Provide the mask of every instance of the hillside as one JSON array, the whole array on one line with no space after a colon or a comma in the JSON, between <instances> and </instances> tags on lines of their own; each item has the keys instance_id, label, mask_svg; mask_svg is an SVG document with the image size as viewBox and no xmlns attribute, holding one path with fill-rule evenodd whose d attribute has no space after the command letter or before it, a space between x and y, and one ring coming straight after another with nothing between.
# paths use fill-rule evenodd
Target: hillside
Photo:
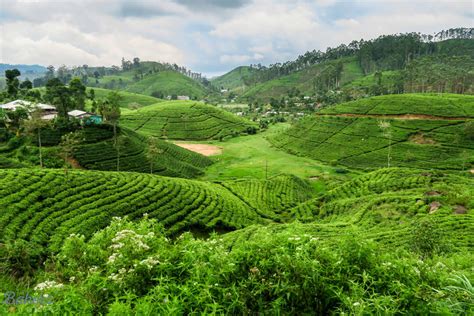
<instances>
[{"instance_id":1,"label":"hillside","mask_svg":"<svg viewBox=\"0 0 474 316\"><path fill-rule=\"evenodd\" d=\"M472 233L467 229L473 222L473 179L439 172L425 172L421 170L392 168L380 170L360 176L340 185L317 198L309 184L295 177L282 176L267 180L229 181L217 183L161 177L137 173L126 173L71 170L67 176L60 170L40 170L22 169L0 170L0 182L4 189L0 191L0 203L7 211L0 215L1 239L20 238L33 241L54 251L58 249L65 237L72 233L90 236L99 229L107 225L114 216L126 216L132 220L138 220L145 214L150 218L155 218L166 227L169 235L196 228L202 231L215 229L233 230L255 224L282 222L297 220L311 223L306 231L319 227L315 232L323 240L330 240L355 228L367 238L379 241L388 247L401 246L407 243L403 233L422 218L429 217L442 226L455 247L470 249ZM228 235L227 240L239 240L246 230Z\"/></svg>"},{"instance_id":2,"label":"hillside","mask_svg":"<svg viewBox=\"0 0 474 316\"><path fill-rule=\"evenodd\" d=\"M305 118L279 135L273 136L270 140L274 145L295 154L306 156L332 164L338 164L353 168L366 169L375 169L389 165L416 168L466 170L474 168L474 140L468 135L474 116L474 96L405 94L381 96L350 102L327 108L310 117Z\"/></svg>"},{"instance_id":3,"label":"hillside","mask_svg":"<svg viewBox=\"0 0 474 316\"><path fill-rule=\"evenodd\" d=\"M281 201L288 207L308 200L314 196L312 189L303 181L295 177L283 176L272 179L266 183L263 181L214 183L163 177L136 173L85 171L74 170L65 175L63 170L13 169L0 171L1 178L0 206L7 208L0 216L0 240L20 238L35 242L54 251L58 250L65 237L72 233L83 234L89 237L102 227L108 225L114 216L126 216L132 220L142 219L145 213L148 218L154 218L167 228L167 234L173 235L183 231L196 229L200 233L210 230L233 230L253 224L280 221L278 209L282 208ZM257 203L251 202L258 196Z\"/></svg>"},{"instance_id":4,"label":"hillside","mask_svg":"<svg viewBox=\"0 0 474 316\"><path fill-rule=\"evenodd\" d=\"M474 179L440 172L393 168L379 170L356 178L315 198L305 182L293 177L284 176L265 181L229 181L221 184L132 173L73 171L66 177L61 170L18 169L0 170L0 206L7 211L0 214L0 241L9 253L9 261L1 262L8 272L26 273L53 253L58 253L55 263L35 285L48 279L51 285L61 284L61 291L54 291L54 297L64 299L74 293L74 299L84 302L72 308L77 314L94 310L105 311L119 306L114 296L91 302L88 294L96 291L89 284L101 281L106 291L141 293L139 297L133 297L131 301L150 300L159 291L166 297L175 291L180 291L180 304L169 303L174 307L191 312L181 300L188 302L196 297L187 292L190 288L198 294L203 286L219 294L211 301L222 300L219 310L230 312L268 311L277 297L283 297L288 309L297 308L305 310L309 302L296 300L309 292L325 298L324 306L317 303L310 309L333 310L350 310L354 305L347 302L366 281L361 273L380 284L373 290L398 303L389 305L392 311L419 311L429 300L434 302L427 310L444 310L445 304L459 302L458 311L469 310L469 297L461 295L471 275L473 210ZM269 296L257 302L248 291L261 291L262 285ZM228 307L227 297L244 298L246 303L237 307ZM435 295L439 290L456 285L460 292L448 292L441 299ZM373 294L362 292L356 299L365 303L374 301ZM58 311L71 310L71 305L53 304L46 307ZM168 310L159 303L148 306L157 314ZM18 266L14 260L32 260L27 266ZM286 214L280 212L283 205L287 208L297 204ZM327 284L343 289L334 294ZM206 236L213 230L228 234ZM13 288L13 281L6 280L6 289ZM12 247L22 247L23 252L17 254ZM141 310L138 303L127 310ZM285 283L284 295L277 290ZM400 301L400 290L407 296ZM308 222L277 223L296 220ZM191 231L198 239L183 231ZM239 278L243 283L234 283Z\"/></svg>"},{"instance_id":5,"label":"hillside","mask_svg":"<svg viewBox=\"0 0 474 316\"><path fill-rule=\"evenodd\" d=\"M311 66L297 72L261 83L258 83L244 92L241 97L250 101L267 101L272 98L276 98L278 99L297 89L300 94L307 95L313 95L316 91L317 88L315 79L323 72L327 69L332 69L338 62L342 63L342 68L340 84L343 85L354 80L363 77L363 72L355 58L342 58L336 61L331 61Z\"/></svg>"},{"instance_id":6,"label":"hillside","mask_svg":"<svg viewBox=\"0 0 474 316\"><path fill-rule=\"evenodd\" d=\"M171 139L188 140L196 140L223 139L245 133L256 128L256 124L240 117L213 106L204 104L199 102L185 101L169 101L146 107L139 111L126 113L122 116L121 121L122 125L142 134Z\"/></svg>"},{"instance_id":7,"label":"hillside","mask_svg":"<svg viewBox=\"0 0 474 316\"><path fill-rule=\"evenodd\" d=\"M0 181L2 189L0 195L0 205L7 211L0 214L0 241L12 238L21 238L35 242L56 252L66 237L72 233L83 234L89 237L99 229L108 225L114 216L126 216L131 219L142 219L145 213L150 218L155 218L167 228L167 234L172 235L194 226L200 226L204 229L209 228L235 229L262 221L257 213L242 201L220 186L209 183L155 176L137 173L125 173L78 171L69 172L67 179L62 170L0 170Z\"/></svg>"},{"instance_id":8,"label":"hillside","mask_svg":"<svg viewBox=\"0 0 474 316\"><path fill-rule=\"evenodd\" d=\"M142 106L146 106L157 103L162 101L162 100L151 96L135 93L125 91L121 90L116 90L121 97L120 104L121 107L126 108L132 103L137 103ZM114 90L100 88L88 88L87 91L89 94L91 89L94 89L96 99L106 98L109 93Z\"/></svg>"},{"instance_id":9,"label":"hillside","mask_svg":"<svg viewBox=\"0 0 474 316\"><path fill-rule=\"evenodd\" d=\"M188 96L192 99L202 99L207 93L206 88L198 82L175 71L162 71L158 73L149 75L141 80L127 85L126 90L132 92L141 94L158 96L159 95L165 97L175 95L183 95Z\"/></svg>"},{"instance_id":10,"label":"hillside","mask_svg":"<svg viewBox=\"0 0 474 316\"><path fill-rule=\"evenodd\" d=\"M474 210L474 179L440 172L425 172L413 169L392 168L379 170L354 178L318 197L307 201L290 210L290 219L310 223L299 227L299 235L314 233L320 243L333 243L342 235L357 234L367 240L375 240L385 247L400 249L409 245L409 233L411 226L430 217L443 232L452 245L461 249L468 250L472 248L471 240L474 236L474 231L467 229L474 224L474 216L470 210ZM224 238L233 244L259 238L254 232L259 228L253 227L229 234ZM269 226L269 232L285 231L281 225Z\"/></svg>"},{"instance_id":11,"label":"hillside","mask_svg":"<svg viewBox=\"0 0 474 316\"><path fill-rule=\"evenodd\" d=\"M127 129L123 129L117 141L119 150L119 171L133 171L137 172L150 173L152 168L153 173L167 176L187 178L193 178L203 174L203 169L212 164L212 161L208 158L165 141L161 140L156 140L157 154L155 159L152 164L147 154L149 146L147 142L147 138ZM81 167L92 170L117 171L117 151L112 138L111 138L93 143L80 145L74 149L73 156Z\"/></svg>"},{"instance_id":12,"label":"hillside","mask_svg":"<svg viewBox=\"0 0 474 316\"><path fill-rule=\"evenodd\" d=\"M223 75L211 79L211 83L220 90L221 89L226 89L230 91L237 92L242 92L249 86L247 81L252 75L256 70L250 67L246 66L240 66Z\"/></svg>"},{"instance_id":13,"label":"hillside","mask_svg":"<svg viewBox=\"0 0 474 316\"><path fill-rule=\"evenodd\" d=\"M119 128L119 135L117 141L118 147L114 146L112 127L108 124L98 126L88 126L80 130L79 135L80 141L74 145L68 163L77 168L94 170L115 171L130 171L159 174L173 177L194 178L203 175L204 169L212 164L212 160L206 157L162 140L156 140L156 157L152 163L147 155L149 148L149 142L146 137L138 134L126 128ZM36 136L32 139L25 137L13 138L8 141L0 139L0 168L34 167L39 165L38 150ZM61 137L71 131L68 130L43 129L41 134L43 163L48 168L58 168L64 166L63 151L60 145Z\"/></svg>"}]
</instances>

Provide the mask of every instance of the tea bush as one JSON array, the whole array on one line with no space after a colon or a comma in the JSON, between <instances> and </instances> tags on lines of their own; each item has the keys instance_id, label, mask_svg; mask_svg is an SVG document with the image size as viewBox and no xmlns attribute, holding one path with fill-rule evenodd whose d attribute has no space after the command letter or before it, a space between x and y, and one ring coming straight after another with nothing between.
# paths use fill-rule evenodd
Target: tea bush
<instances>
[{"instance_id":1,"label":"tea bush","mask_svg":"<svg viewBox=\"0 0 474 316\"><path fill-rule=\"evenodd\" d=\"M389 252L379 251L377 243L366 241L357 235L336 238L332 247L320 242L317 233L307 233L302 224L292 224L276 233L263 226L255 227L260 238L231 245L217 234L206 240L199 240L186 233L175 240L166 239L162 227L156 221L145 219L133 223L123 219L115 219L111 224L87 241L80 235L69 236L58 254L51 260L52 268L37 281L33 295L51 295L53 304L38 307L29 305L16 307L18 312L29 311L58 314L68 313L124 315L143 314L151 315L164 314L412 314L469 314L473 312L472 271L466 261L473 259L472 253L461 253L456 257L447 258L435 257L421 261L417 255L402 250Z\"/></svg>"}]
</instances>

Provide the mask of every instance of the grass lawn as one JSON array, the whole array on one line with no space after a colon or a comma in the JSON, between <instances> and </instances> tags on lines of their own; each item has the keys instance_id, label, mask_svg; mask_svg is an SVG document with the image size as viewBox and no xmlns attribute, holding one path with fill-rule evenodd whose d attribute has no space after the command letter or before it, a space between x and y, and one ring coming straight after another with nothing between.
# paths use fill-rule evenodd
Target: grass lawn
<instances>
[{"instance_id":1,"label":"grass lawn","mask_svg":"<svg viewBox=\"0 0 474 316\"><path fill-rule=\"evenodd\" d=\"M281 123L276 125L272 125L267 131L255 135L239 137L223 142L216 141L208 143L223 147L223 154L212 157L217 162L208 168L207 167L205 175L201 179L214 181L217 180L251 178L264 179L266 172L266 166L268 163L268 177L275 176L281 174L292 174L305 179L313 177L319 177L323 178L328 175L335 173L335 168L324 165L314 160L289 154L274 147L265 138L291 126L286 123ZM323 190L324 182L317 180L312 182L315 188Z\"/></svg>"}]
</instances>

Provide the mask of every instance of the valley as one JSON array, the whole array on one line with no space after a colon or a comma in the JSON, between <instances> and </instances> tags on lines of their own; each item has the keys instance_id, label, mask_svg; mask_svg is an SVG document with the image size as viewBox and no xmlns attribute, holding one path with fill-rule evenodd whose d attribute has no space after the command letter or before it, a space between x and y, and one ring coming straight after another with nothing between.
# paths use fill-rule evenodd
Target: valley
<instances>
[{"instance_id":1,"label":"valley","mask_svg":"<svg viewBox=\"0 0 474 316\"><path fill-rule=\"evenodd\" d=\"M239 66L213 79L174 63L123 59L120 66L39 67L32 83L16 69L5 64L5 89L0 92L0 267L0 315L185 315L189 314L286 315L471 315L474 311L474 123L473 30L459 27L440 40L417 33L386 35L368 41L359 40L322 51L307 51L292 60L266 65ZM29 300L13 300L12 294L29 293ZM37 304L48 297L52 304Z\"/></svg>"}]
</instances>

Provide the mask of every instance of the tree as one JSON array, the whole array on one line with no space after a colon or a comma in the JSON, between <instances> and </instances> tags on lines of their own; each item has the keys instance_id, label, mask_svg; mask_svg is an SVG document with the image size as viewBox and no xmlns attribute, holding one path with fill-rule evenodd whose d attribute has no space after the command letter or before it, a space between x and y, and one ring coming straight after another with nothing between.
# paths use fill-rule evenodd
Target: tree
<instances>
[{"instance_id":1,"label":"tree","mask_svg":"<svg viewBox=\"0 0 474 316\"><path fill-rule=\"evenodd\" d=\"M112 124L113 128L114 138L114 146L117 152L117 171L119 171L119 145L117 142L117 129L116 129L118 121L121 115L120 102L122 98L120 94L116 91L111 91L108 95L106 99L99 105L99 110L103 117L105 122Z\"/></svg>"},{"instance_id":2,"label":"tree","mask_svg":"<svg viewBox=\"0 0 474 316\"><path fill-rule=\"evenodd\" d=\"M68 176L68 166L69 160L73 153L74 149L80 142L83 137L79 131L75 131L77 132L73 132L63 135L61 138L60 147L62 151L62 155L64 159L65 163L65 171L66 179Z\"/></svg>"},{"instance_id":3,"label":"tree","mask_svg":"<svg viewBox=\"0 0 474 316\"><path fill-rule=\"evenodd\" d=\"M47 68L46 79L49 80L53 78L54 78L55 72L55 67L53 65L49 65Z\"/></svg>"},{"instance_id":4,"label":"tree","mask_svg":"<svg viewBox=\"0 0 474 316\"><path fill-rule=\"evenodd\" d=\"M383 136L387 138L389 143L388 144L387 163L387 167L390 167L391 163L391 147L392 139L391 126L390 122L386 121L380 121L378 125L381 130L382 130Z\"/></svg>"},{"instance_id":5,"label":"tree","mask_svg":"<svg viewBox=\"0 0 474 316\"><path fill-rule=\"evenodd\" d=\"M7 95L12 98L16 98L18 93L19 85L20 84L18 78L21 74L19 70L17 69L10 69L12 70L7 70L6 69L5 74L7 89Z\"/></svg>"},{"instance_id":6,"label":"tree","mask_svg":"<svg viewBox=\"0 0 474 316\"><path fill-rule=\"evenodd\" d=\"M140 66L140 59L138 57L134 57L136 58L133 58L133 65L136 69L137 68Z\"/></svg>"},{"instance_id":7,"label":"tree","mask_svg":"<svg viewBox=\"0 0 474 316\"><path fill-rule=\"evenodd\" d=\"M43 120L41 116L42 116L41 110L37 108L32 112L31 111L31 116L29 120L25 121L24 125L27 133L32 134L36 133L38 138L39 157L40 165L41 169L43 167L42 152L41 129L47 126L48 125L48 121Z\"/></svg>"},{"instance_id":8,"label":"tree","mask_svg":"<svg viewBox=\"0 0 474 316\"><path fill-rule=\"evenodd\" d=\"M20 132L23 125L24 119L25 121L28 117L28 112L25 108L21 107L20 107L13 111L6 111L4 112L5 120L5 124L8 130L9 130L17 136L17 137L20 136Z\"/></svg>"},{"instance_id":9,"label":"tree","mask_svg":"<svg viewBox=\"0 0 474 316\"><path fill-rule=\"evenodd\" d=\"M58 116L63 119L68 120L68 113L72 108L73 102L71 98L71 93L69 89L57 78L53 78L48 81L46 85L46 92L44 97L46 101L56 106L58 111Z\"/></svg>"},{"instance_id":10,"label":"tree","mask_svg":"<svg viewBox=\"0 0 474 316\"><path fill-rule=\"evenodd\" d=\"M157 159L159 155L163 153L162 149L158 147L158 140L157 138L152 136L153 137L149 137L148 142L148 149L146 155L146 156L150 163L150 174L153 174L153 169L154 163Z\"/></svg>"},{"instance_id":11,"label":"tree","mask_svg":"<svg viewBox=\"0 0 474 316\"><path fill-rule=\"evenodd\" d=\"M33 86L32 82L28 79L27 79L21 83L19 87L22 89L27 90L29 90L33 88Z\"/></svg>"},{"instance_id":12,"label":"tree","mask_svg":"<svg viewBox=\"0 0 474 316\"><path fill-rule=\"evenodd\" d=\"M86 94L86 87L84 86L79 78L75 78L69 82L69 90L71 95L72 101L72 102L76 108L80 110L84 110L85 106Z\"/></svg>"}]
</instances>

